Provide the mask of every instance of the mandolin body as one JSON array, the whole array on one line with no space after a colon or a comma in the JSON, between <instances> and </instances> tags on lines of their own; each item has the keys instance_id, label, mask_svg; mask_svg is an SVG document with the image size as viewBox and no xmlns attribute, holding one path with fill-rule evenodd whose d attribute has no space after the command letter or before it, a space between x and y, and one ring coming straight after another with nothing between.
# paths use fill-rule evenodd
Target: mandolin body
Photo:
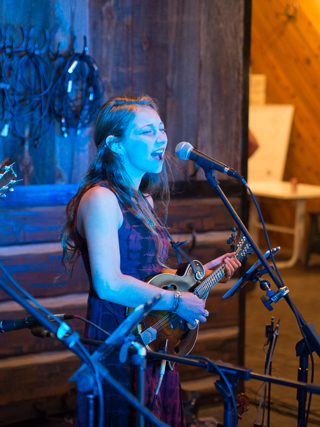
<instances>
[{"instance_id":1,"label":"mandolin body","mask_svg":"<svg viewBox=\"0 0 320 427\"><path fill-rule=\"evenodd\" d=\"M178 355L180 356L189 354L194 347L198 334L199 324L194 328L176 314L155 310L150 312L144 320L138 327L138 332L141 334L149 328L156 328L157 332L157 336L153 341L146 345L147 349L153 351L165 351L171 355ZM179 275L179 269L177 274L162 273L151 278L148 282L150 284L164 290L186 292L193 292L198 283L194 277L193 271L189 263L183 275ZM202 264L198 261L194 261L199 271L202 277L204 273ZM130 312L134 309L127 309Z\"/></svg>"}]
</instances>

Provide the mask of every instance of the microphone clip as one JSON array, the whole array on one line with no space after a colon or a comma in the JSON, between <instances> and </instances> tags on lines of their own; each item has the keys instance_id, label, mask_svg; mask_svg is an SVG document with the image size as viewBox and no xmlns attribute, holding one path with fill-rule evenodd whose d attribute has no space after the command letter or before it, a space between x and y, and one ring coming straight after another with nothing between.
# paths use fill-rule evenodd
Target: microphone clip
<instances>
[{"instance_id":1,"label":"microphone clip","mask_svg":"<svg viewBox=\"0 0 320 427\"><path fill-rule=\"evenodd\" d=\"M271 289L270 287L270 283L267 281L260 281L260 285L261 289L266 290L266 296L261 296L261 300L265 306L269 311L273 311L272 303L275 303L279 301L289 293L289 288L285 286L279 288L276 292Z\"/></svg>"}]
</instances>

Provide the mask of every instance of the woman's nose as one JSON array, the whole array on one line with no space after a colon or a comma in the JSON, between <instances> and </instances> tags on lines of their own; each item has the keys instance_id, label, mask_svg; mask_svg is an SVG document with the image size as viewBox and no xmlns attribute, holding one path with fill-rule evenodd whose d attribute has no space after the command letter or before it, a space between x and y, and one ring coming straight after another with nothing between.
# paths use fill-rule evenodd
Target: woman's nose
<instances>
[{"instance_id":1,"label":"woman's nose","mask_svg":"<svg viewBox=\"0 0 320 427\"><path fill-rule=\"evenodd\" d=\"M160 144L167 143L167 136L165 132L163 132L159 131L156 137L156 143Z\"/></svg>"}]
</instances>

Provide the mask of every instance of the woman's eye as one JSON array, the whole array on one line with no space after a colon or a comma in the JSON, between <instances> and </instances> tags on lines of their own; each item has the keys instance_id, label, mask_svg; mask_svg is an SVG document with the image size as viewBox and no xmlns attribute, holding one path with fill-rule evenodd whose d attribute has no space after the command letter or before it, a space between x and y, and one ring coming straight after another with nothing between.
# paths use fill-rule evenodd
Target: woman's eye
<instances>
[{"instance_id":1,"label":"woman's eye","mask_svg":"<svg viewBox=\"0 0 320 427\"><path fill-rule=\"evenodd\" d=\"M166 132L166 128L162 128L164 129L160 129L161 132Z\"/></svg>"}]
</instances>

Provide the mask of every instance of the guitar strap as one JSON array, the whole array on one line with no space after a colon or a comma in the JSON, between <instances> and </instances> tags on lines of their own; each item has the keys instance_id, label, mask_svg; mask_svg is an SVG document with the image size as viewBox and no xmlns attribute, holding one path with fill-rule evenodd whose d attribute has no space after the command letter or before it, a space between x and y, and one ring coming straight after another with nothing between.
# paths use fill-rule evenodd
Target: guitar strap
<instances>
[{"instance_id":1,"label":"guitar strap","mask_svg":"<svg viewBox=\"0 0 320 427\"><path fill-rule=\"evenodd\" d=\"M182 246L188 243L189 243L189 241L177 242L174 241L171 236L169 232L153 209L149 203L149 205L151 210L153 214L157 220L159 224L164 230L168 237L171 245L175 252L179 266L182 262L181 257L182 257L191 265L195 278L198 278L198 275L199 271L193 259L188 255L185 252L181 247Z\"/></svg>"}]
</instances>

